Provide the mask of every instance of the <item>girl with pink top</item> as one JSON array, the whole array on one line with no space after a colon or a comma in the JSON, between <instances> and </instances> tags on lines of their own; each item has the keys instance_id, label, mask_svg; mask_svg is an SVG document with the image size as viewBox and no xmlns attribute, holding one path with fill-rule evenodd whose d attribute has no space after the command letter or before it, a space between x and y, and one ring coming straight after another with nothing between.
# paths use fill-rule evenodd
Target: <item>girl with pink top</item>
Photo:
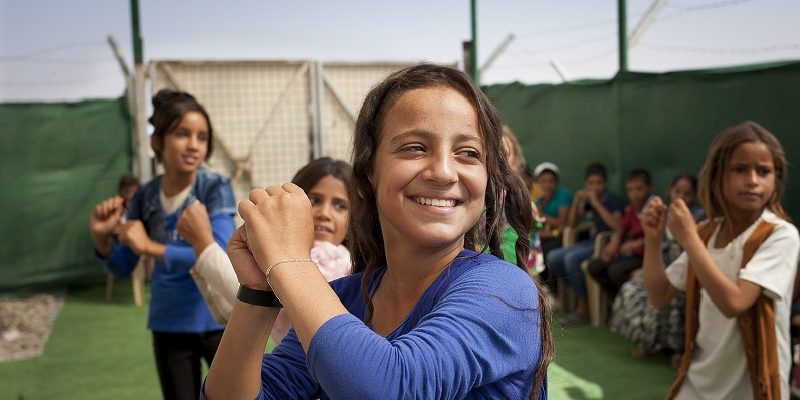
<instances>
[{"instance_id":1,"label":"girl with pink top","mask_svg":"<svg viewBox=\"0 0 800 400\"><path fill-rule=\"evenodd\" d=\"M317 264L326 280L331 281L349 275L351 271L351 261L349 251L342 245L347 233L350 204L347 192L351 179L351 166L345 162L324 157L312 161L298 171L291 181L306 192L311 202L314 221L314 244L311 251L311 257ZM210 228L203 204L197 201L187 208L178 223L178 231L194 248L197 254L197 262L190 272L198 285L215 318L221 323L226 323L230 315L239 285L236 275L225 250L213 242ZM275 343L280 343L291 327L288 317L282 311L273 325L271 337Z\"/></svg>"}]
</instances>

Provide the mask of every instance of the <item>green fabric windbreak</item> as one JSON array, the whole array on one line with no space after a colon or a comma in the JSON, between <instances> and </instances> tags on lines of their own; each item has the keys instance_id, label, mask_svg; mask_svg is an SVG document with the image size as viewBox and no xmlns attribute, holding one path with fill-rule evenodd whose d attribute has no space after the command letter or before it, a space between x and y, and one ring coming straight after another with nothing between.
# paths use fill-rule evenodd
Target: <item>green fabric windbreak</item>
<instances>
[{"instance_id":1,"label":"green fabric windbreak","mask_svg":"<svg viewBox=\"0 0 800 400\"><path fill-rule=\"evenodd\" d=\"M501 113L504 121L518 136L531 169L541 161L555 162L561 168L561 184L573 190L582 187L584 167L591 162L603 162L609 169L610 187L624 197L624 176L633 168L645 168L653 174L655 192L663 196L671 179L680 172L699 173L713 137L727 127L749 120L759 123L773 133L782 143L789 165L789 179L783 205L795 221L800 221L800 187L795 166L800 158L800 113L796 108L800 103L800 62L712 70L677 72L660 74L640 73L623 73L608 81L582 81L557 85L541 85L527 86L518 83L488 86L483 89Z\"/></svg>"},{"instance_id":2,"label":"green fabric windbreak","mask_svg":"<svg viewBox=\"0 0 800 400\"><path fill-rule=\"evenodd\" d=\"M52 104L0 104L0 189L0 293L66 285L73 282L102 278L104 270L95 259L88 228L89 215L95 204L115 194L118 178L129 170L132 161L131 124L127 111L127 98Z\"/></svg>"}]
</instances>

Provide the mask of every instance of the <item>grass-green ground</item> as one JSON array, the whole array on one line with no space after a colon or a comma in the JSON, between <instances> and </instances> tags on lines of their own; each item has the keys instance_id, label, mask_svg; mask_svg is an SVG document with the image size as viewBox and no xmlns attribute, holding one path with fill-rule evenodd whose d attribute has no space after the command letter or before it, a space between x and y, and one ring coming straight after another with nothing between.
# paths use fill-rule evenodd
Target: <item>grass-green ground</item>
<instances>
[{"instance_id":1,"label":"grass-green ground","mask_svg":"<svg viewBox=\"0 0 800 400\"><path fill-rule=\"evenodd\" d=\"M549 370L549 399L663 399L675 375L675 371L670 366L669 356L655 356L642 359L634 359L630 355L634 347L630 342L604 328L582 327L565 328L555 325L553 331L557 354L555 362Z\"/></svg>"},{"instance_id":2,"label":"grass-green ground","mask_svg":"<svg viewBox=\"0 0 800 400\"><path fill-rule=\"evenodd\" d=\"M35 359L14 362L0 363L0 399L62 399L66 400L107 399L159 399L160 393L151 348L151 337L145 326L147 307L134 307L129 283L123 280L115 285L114 297L109 303L105 300L103 286L71 290L42 356ZM629 356L632 346L622 338L601 328L582 327L565 329L555 326L554 332L557 348L557 358L549 373L550 399L661 399L674 375L665 356L636 361Z\"/></svg>"}]
</instances>

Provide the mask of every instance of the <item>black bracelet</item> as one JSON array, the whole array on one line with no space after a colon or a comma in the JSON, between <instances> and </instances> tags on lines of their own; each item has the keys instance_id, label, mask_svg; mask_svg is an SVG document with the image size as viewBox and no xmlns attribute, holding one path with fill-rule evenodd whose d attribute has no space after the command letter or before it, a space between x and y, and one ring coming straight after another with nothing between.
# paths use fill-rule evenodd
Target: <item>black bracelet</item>
<instances>
[{"instance_id":1,"label":"black bracelet","mask_svg":"<svg viewBox=\"0 0 800 400\"><path fill-rule=\"evenodd\" d=\"M258 306L274 308L282 308L282 305L278 297L271 291L256 290L240 285L237 294L237 299L245 303Z\"/></svg>"}]
</instances>

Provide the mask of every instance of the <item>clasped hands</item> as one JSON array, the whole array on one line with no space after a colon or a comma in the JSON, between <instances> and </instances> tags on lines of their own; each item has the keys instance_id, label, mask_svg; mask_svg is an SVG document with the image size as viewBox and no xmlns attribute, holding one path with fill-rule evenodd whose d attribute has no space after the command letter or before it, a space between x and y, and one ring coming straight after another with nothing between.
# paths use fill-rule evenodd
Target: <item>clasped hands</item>
<instances>
[{"instance_id":1,"label":"clasped hands","mask_svg":"<svg viewBox=\"0 0 800 400\"><path fill-rule=\"evenodd\" d=\"M271 290L265 274L270 264L289 259L308 259L313 244L314 232L311 204L304 191L293 183L286 183L282 185L268 186L266 190L256 189L251 191L248 199L239 202L238 211L244 222L233 234L228 245L228 254L240 283L245 286L259 290Z\"/></svg>"},{"instance_id":2,"label":"clasped hands","mask_svg":"<svg viewBox=\"0 0 800 400\"><path fill-rule=\"evenodd\" d=\"M692 214L689 208L681 198L676 200L667 208L659 196L655 196L649 203L642 212L640 216L642 226L646 240L662 242L667 223L674 238L682 248L686 248L688 243L692 240L698 238L697 233L697 227ZM667 222L667 211L669 211L669 222Z\"/></svg>"},{"instance_id":3,"label":"clasped hands","mask_svg":"<svg viewBox=\"0 0 800 400\"><path fill-rule=\"evenodd\" d=\"M574 196L576 200L581 201L587 201L594 204L600 199L595 191L587 189L580 189L575 192Z\"/></svg>"}]
</instances>

